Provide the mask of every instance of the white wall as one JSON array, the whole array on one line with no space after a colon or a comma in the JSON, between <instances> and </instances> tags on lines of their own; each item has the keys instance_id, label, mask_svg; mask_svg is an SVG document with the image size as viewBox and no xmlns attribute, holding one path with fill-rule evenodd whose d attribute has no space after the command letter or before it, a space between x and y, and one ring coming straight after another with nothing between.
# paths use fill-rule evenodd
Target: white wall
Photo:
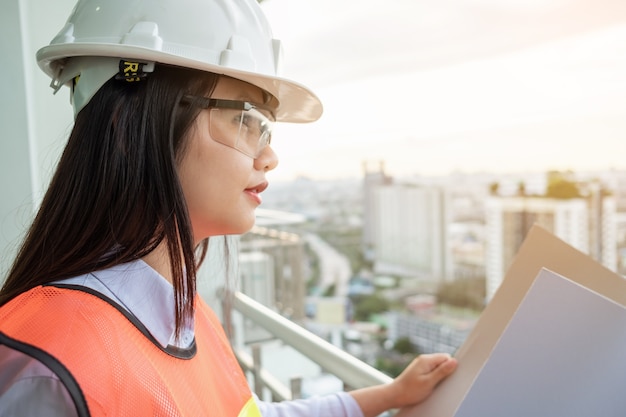
<instances>
[{"instance_id":1,"label":"white wall","mask_svg":"<svg viewBox=\"0 0 626 417\"><path fill-rule=\"evenodd\" d=\"M65 88L54 97L49 86L50 80L37 66L35 58L36 51L47 44L62 27L74 5L75 0L3 0L0 16L0 66L1 70L0 107L0 281L4 279L21 239L45 190L72 123L72 115L68 92Z\"/></svg>"}]
</instances>

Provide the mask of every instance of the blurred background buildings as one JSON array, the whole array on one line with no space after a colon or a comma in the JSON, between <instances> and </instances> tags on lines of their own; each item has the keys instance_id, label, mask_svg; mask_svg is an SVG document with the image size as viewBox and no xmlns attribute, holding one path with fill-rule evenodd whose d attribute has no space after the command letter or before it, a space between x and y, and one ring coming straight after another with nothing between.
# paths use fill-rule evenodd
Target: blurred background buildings
<instances>
[{"instance_id":1,"label":"blurred background buildings","mask_svg":"<svg viewBox=\"0 0 626 417\"><path fill-rule=\"evenodd\" d=\"M305 178L276 184L266 191L264 204L266 211L259 212L259 223L267 225L241 237L241 290L372 365L393 374L396 350L414 352L456 351L469 333L483 308L493 296L530 228L536 223L610 269L623 275L626 270L626 171L586 172L553 172L506 176L489 174L394 178L385 172L385 164L381 161L363 163L363 176L360 180L320 181ZM267 283L272 289L250 283L250 263L254 263L256 279ZM282 288L290 288L288 298L280 297ZM270 223L263 216L270 213L274 216Z\"/></svg>"}]
</instances>

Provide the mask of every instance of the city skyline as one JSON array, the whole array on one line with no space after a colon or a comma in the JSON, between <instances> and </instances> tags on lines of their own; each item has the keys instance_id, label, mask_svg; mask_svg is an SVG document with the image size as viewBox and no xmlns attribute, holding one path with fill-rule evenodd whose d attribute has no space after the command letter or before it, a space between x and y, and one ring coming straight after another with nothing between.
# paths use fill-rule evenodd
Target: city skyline
<instances>
[{"instance_id":1,"label":"city skyline","mask_svg":"<svg viewBox=\"0 0 626 417\"><path fill-rule=\"evenodd\" d=\"M626 168L626 65L626 4L611 0L498 1L476 0L469 2L450 0L428 4L396 0L380 6L381 2L344 0L340 3L323 0L267 0L263 3L277 37L285 40L285 75L313 88L325 104L325 113L319 121L309 125L278 124L273 145L281 161L269 180L286 180L301 176L322 179L360 177L362 162L369 160L384 160L390 175L443 175L454 171L503 173L556 170L600 170Z\"/></svg>"}]
</instances>

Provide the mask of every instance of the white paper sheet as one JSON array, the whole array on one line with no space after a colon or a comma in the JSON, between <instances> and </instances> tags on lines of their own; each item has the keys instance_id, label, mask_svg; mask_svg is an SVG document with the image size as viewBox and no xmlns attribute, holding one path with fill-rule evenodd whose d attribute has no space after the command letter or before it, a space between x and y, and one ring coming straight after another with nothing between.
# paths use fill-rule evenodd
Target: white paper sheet
<instances>
[{"instance_id":1,"label":"white paper sheet","mask_svg":"<svg viewBox=\"0 0 626 417\"><path fill-rule=\"evenodd\" d=\"M548 270L542 270L525 297L457 411L455 417L497 416L518 417L589 417L593 416L612 417L626 417L626 360L622 359L626 351L626 308Z\"/></svg>"}]
</instances>

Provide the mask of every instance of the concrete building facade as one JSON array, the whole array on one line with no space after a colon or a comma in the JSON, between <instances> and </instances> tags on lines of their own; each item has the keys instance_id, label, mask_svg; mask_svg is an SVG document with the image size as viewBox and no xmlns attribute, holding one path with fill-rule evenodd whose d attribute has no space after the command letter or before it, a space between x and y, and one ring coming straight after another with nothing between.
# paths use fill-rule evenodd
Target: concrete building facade
<instances>
[{"instance_id":1,"label":"concrete building facade","mask_svg":"<svg viewBox=\"0 0 626 417\"><path fill-rule=\"evenodd\" d=\"M614 198L606 197L596 202L593 196L589 198L559 199L519 196L521 197L490 197L486 204L486 258L487 300L491 299L501 282L526 236L529 229L536 223L580 251L591 256L610 269L615 270L617 265L617 237L615 225L616 209Z\"/></svg>"},{"instance_id":2,"label":"concrete building facade","mask_svg":"<svg viewBox=\"0 0 626 417\"><path fill-rule=\"evenodd\" d=\"M419 279L434 282L451 279L453 274L450 251L448 245L447 230L450 223L446 192L443 188L434 186L424 186L406 183L392 183L373 186L371 203L375 206L376 217L372 220L376 238L374 246L374 269L376 273Z\"/></svg>"}]
</instances>

